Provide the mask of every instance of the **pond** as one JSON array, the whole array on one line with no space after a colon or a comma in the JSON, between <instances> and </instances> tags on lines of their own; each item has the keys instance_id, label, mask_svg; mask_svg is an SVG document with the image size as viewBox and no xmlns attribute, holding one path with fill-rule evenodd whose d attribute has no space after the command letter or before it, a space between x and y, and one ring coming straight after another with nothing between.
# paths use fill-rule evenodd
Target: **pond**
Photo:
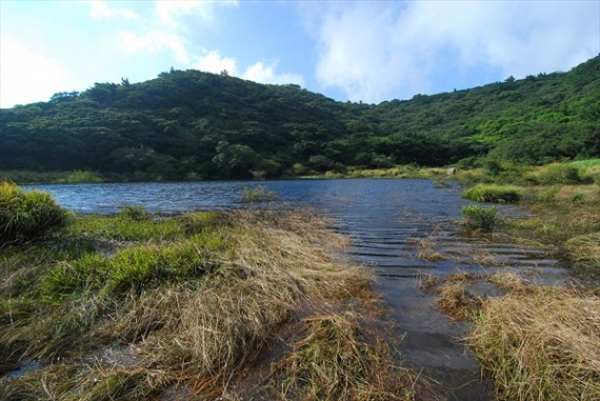
<instances>
[{"instance_id":1,"label":"pond","mask_svg":"<svg viewBox=\"0 0 600 401\"><path fill-rule=\"evenodd\" d=\"M144 205L150 212L175 213L192 209L231 208L246 207L240 200L244 188L262 186L277 193L280 199L277 203L287 205L305 205L332 217L336 223L336 229L352 238L353 244L348 251L354 260L373 267L376 274L376 286L404 338L401 351L404 361L435 380L443 383L442 395L451 400L494 400L486 383L481 381L478 365L463 344L456 341L466 330L465 325L452 321L439 311L432 294L420 289L420 278L425 274L441 276L460 272L488 274L498 270L519 272L544 282L557 282L565 279L566 273L555 260L539 249L509 242L461 235L458 225L462 206L473 203L460 197L461 189L455 182L438 189L431 180L365 179L347 180L292 180L253 182L115 183L24 186L46 191L54 195L61 205L76 212L109 214L117 212L123 205ZM513 206L501 206L500 211L504 216L521 217L526 213Z\"/></svg>"}]
</instances>

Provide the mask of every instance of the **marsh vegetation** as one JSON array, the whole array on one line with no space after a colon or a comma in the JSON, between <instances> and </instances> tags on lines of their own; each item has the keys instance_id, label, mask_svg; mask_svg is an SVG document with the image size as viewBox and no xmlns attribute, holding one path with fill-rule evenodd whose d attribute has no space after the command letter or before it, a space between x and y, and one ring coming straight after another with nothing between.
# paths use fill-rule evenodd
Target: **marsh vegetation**
<instances>
[{"instance_id":1,"label":"marsh vegetation","mask_svg":"<svg viewBox=\"0 0 600 401\"><path fill-rule=\"evenodd\" d=\"M431 400L437 397L424 376L404 366L398 355L402 334L388 319L372 286L372 270L346 260L343 254L348 238L332 233L328 220L304 210L200 211L169 215L153 214L141 206L129 205L113 216L69 215L43 196L35 195L51 214L58 210L62 218L33 236L2 242L0 293L0 398L10 400L188 399L361 400ZM465 337L500 400L598 400L600 307L600 160L539 167L493 165L478 170L460 171L451 179L480 184L478 191L519 193L518 205L531 213L528 217L506 218L493 206L476 204L463 208L465 235L478 236L491 243L502 238L544 250L570 268L578 282L549 285L536 280L535 274L544 275L542 267L521 274L501 272L504 260L492 252L454 249L452 254L436 246L436 236L421 239L418 258L434 262L453 262L479 266L482 272L422 277L422 290L433 295L440 309L453 319L467 322L472 328ZM3 216L16 215L7 208L24 194L13 184L4 183ZM417 173L446 181L445 169L429 169ZM265 186L248 192L248 204L269 193ZM22 230L12 219L4 219L3 232Z\"/></svg>"},{"instance_id":2,"label":"marsh vegetation","mask_svg":"<svg viewBox=\"0 0 600 401\"><path fill-rule=\"evenodd\" d=\"M421 387L415 374L404 368L388 349L395 345L382 341L381 334L393 328L380 320L382 311L372 290L370 272L345 260L341 253L347 239L326 229L327 221L309 212L285 211L190 212L175 216L159 216L131 206L114 216L75 216L66 226L24 243L15 244L3 243L0 264L0 362L0 398L4 400L38 400L239 399L307 400L324 399L381 400L413 400Z\"/></svg>"},{"instance_id":3,"label":"marsh vegetation","mask_svg":"<svg viewBox=\"0 0 600 401\"><path fill-rule=\"evenodd\" d=\"M600 186L600 159L557 165L523 169L523 175L513 175L509 181L522 184L510 191L521 194L520 205L532 213L530 217L506 220L503 232L494 234L508 236L520 242L535 242L538 247L547 249L569 267L578 281L565 285L541 285L513 273L493 273L481 275L460 274L442 279L428 277L423 280L424 287L435 292L437 301L441 309L454 318L472 322L474 328L466 338L482 366L483 371L495 384L497 396L502 400L600 400L600 286ZM475 200L503 202L508 200L500 196L496 198L480 195L489 190L500 193L495 186L479 184L462 194ZM493 283L500 291L500 296L481 296L481 282ZM467 223L474 217L466 214ZM477 207L482 214L483 208Z\"/></svg>"}]
</instances>

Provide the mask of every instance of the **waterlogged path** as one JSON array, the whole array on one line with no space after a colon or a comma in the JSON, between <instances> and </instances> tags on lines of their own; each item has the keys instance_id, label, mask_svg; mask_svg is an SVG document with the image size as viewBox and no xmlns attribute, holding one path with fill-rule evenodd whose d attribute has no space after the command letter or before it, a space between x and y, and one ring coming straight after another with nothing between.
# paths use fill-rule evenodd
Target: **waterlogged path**
<instances>
[{"instance_id":1,"label":"waterlogged path","mask_svg":"<svg viewBox=\"0 0 600 401\"><path fill-rule=\"evenodd\" d=\"M461 236L457 223L461 216L461 207L472 202L461 199L459 186L436 188L430 180L357 179L353 180L269 181L265 182L159 183L48 185L35 187L53 193L61 205L75 211L87 213L115 213L125 204L142 205L152 212L172 213L193 209L244 207L239 201L243 188L261 185L277 193L282 203L291 204L299 202L335 218L339 230L353 239L354 244L349 251L353 260L373 266L376 272L377 286L399 329L398 335L404 335L401 352L406 363L418 369L426 376L441 384L438 391L448 400L485 401L494 399L487 384L480 379L480 370L467 348L456 340L465 334L467 327L451 320L435 307L434 295L419 288L423 275L443 276L459 273L489 274L499 270L531 273L531 278L546 282L556 282L566 278L566 272L557 266L557 262L538 249L513 243ZM501 207L501 214L518 217L524 213L513 207Z\"/></svg>"}]
</instances>

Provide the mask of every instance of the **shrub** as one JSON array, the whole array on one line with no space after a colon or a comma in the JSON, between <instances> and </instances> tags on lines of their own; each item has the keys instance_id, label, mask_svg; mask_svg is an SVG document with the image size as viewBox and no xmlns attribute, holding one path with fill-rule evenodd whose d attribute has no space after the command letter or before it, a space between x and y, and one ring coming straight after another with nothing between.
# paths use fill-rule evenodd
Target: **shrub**
<instances>
[{"instance_id":1,"label":"shrub","mask_svg":"<svg viewBox=\"0 0 600 401\"><path fill-rule=\"evenodd\" d=\"M278 195L273 191L269 191L263 186L257 186L259 187L251 188L245 187L243 190L241 200L242 203L257 203L270 202L278 200Z\"/></svg>"},{"instance_id":2,"label":"shrub","mask_svg":"<svg viewBox=\"0 0 600 401\"><path fill-rule=\"evenodd\" d=\"M44 236L47 232L65 225L68 217L68 212L57 204L50 194L38 191L23 191L14 183L0 180L0 243L15 242L24 242Z\"/></svg>"},{"instance_id":3,"label":"shrub","mask_svg":"<svg viewBox=\"0 0 600 401\"><path fill-rule=\"evenodd\" d=\"M502 220L498 215L496 207L484 208L477 205L469 205L462 208L461 212L463 219L461 224L468 229L472 230L489 231L493 231L496 226L502 224Z\"/></svg>"},{"instance_id":4,"label":"shrub","mask_svg":"<svg viewBox=\"0 0 600 401\"><path fill-rule=\"evenodd\" d=\"M479 184L463 192L462 197L479 202L508 203L512 203L520 201L522 197L522 193L518 188L507 186Z\"/></svg>"}]
</instances>

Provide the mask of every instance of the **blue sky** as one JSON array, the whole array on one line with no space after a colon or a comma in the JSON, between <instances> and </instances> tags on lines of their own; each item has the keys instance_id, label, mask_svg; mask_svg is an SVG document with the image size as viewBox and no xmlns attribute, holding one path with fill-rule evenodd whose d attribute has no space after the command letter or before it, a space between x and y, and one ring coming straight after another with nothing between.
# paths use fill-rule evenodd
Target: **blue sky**
<instances>
[{"instance_id":1,"label":"blue sky","mask_svg":"<svg viewBox=\"0 0 600 401\"><path fill-rule=\"evenodd\" d=\"M514 77L519 78L542 72L566 71L600 53L600 0L538 1L447 0L429 1L252 1L248 0L228 1L100 1L0 0L0 108L47 100L55 93L65 91L83 91L98 82L119 82L125 77L132 83L148 80L169 69L198 69L211 72L228 71L230 75L258 82L280 84L293 83L337 100L373 103L395 99L408 99L417 94L431 94L473 87Z\"/></svg>"}]
</instances>

